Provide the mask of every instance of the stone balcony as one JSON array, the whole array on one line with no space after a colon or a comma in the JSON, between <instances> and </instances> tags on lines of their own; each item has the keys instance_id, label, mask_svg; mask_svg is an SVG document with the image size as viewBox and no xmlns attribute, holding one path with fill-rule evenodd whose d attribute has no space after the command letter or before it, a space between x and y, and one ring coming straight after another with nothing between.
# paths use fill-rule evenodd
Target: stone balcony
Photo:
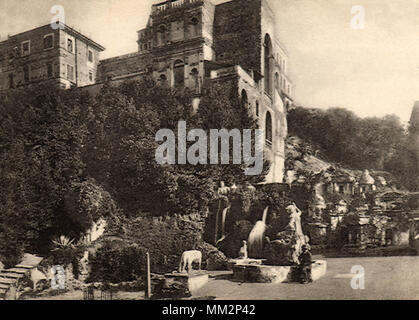
<instances>
[{"instance_id":1,"label":"stone balcony","mask_svg":"<svg viewBox=\"0 0 419 320\"><path fill-rule=\"evenodd\" d=\"M203 4L204 0L170 0L156 4L152 6L152 15L157 15L165 12L171 9L177 9L188 6L198 4Z\"/></svg>"}]
</instances>

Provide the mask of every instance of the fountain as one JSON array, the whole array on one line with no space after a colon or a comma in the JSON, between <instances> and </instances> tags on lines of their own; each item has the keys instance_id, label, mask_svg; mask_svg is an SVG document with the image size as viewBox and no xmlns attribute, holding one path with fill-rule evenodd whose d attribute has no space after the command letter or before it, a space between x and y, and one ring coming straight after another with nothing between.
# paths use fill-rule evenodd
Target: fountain
<instances>
[{"instance_id":1,"label":"fountain","mask_svg":"<svg viewBox=\"0 0 419 320\"><path fill-rule=\"evenodd\" d=\"M301 254L303 245L308 244L307 238L304 234L301 225L301 212L294 203L291 205L287 206L286 210L289 220L283 231L277 233L272 241L267 237L265 237L267 213L270 207L266 207L263 213L262 220L257 221L251 231L248 238L249 252L249 258L245 259L242 258L233 260L233 270L234 276L237 280L254 282L277 283L293 281L297 273L299 262L299 255ZM312 277L315 281L325 274L326 270L326 261L315 261L312 266Z\"/></svg>"},{"instance_id":2,"label":"fountain","mask_svg":"<svg viewBox=\"0 0 419 320\"><path fill-rule=\"evenodd\" d=\"M221 220L221 238L217 240L216 241L216 245L221 242L226 238L225 228L225 224L228 211L230 210L230 206L229 206L225 208L224 208L222 213Z\"/></svg>"},{"instance_id":3,"label":"fountain","mask_svg":"<svg viewBox=\"0 0 419 320\"><path fill-rule=\"evenodd\" d=\"M264 210L262 218L262 220L258 220L251 231L249 235L248 241L249 247L249 257L254 258L261 258L263 255L263 240L265 232L266 226L267 212L268 214L269 207L267 206Z\"/></svg>"}]
</instances>

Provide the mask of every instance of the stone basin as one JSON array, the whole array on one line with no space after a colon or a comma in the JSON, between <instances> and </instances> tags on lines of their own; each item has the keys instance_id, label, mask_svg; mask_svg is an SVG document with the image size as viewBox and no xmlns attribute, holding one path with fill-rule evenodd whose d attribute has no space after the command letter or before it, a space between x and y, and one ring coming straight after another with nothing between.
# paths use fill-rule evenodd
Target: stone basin
<instances>
[{"instance_id":1,"label":"stone basin","mask_svg":"<svg viewBox=\"0 0 419 320\"><path fill-rule=\"evenodd\" d=\"M297 266L278 266L258 264L251 264L241 263L233 266L233 275L234 279L245 282L268 283L276 283L293 282L293 276L297 270ZM327 269L327 265L326 261L322 260L315 260L312 265L312 274L313 282L321 278L321 277L325 275Z\"/></svg>"},{"instance_id":2,"label":"stone basin","mask_svg":"<svg viewBox=\"0 0 419 320\"><path fill-rule=\"evenodd\" d=\"M229 270L233 270L234 266L237 265L262 265L266 259L259 259L247 258L245 259L230 259L228 262L228 268Z\"/></svg>"}]
</instances>

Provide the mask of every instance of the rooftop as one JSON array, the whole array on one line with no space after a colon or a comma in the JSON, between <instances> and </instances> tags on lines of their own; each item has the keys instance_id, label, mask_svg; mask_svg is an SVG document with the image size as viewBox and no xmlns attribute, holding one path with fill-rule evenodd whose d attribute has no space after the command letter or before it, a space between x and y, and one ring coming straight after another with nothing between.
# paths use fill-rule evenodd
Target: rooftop
<instances>
[{"instance_id":1,"label":"rooftop","mask_svg":"<svg viewBox=\"0 0 419 320\"><path fill-rule=\"evenodd\" d=\"M105 48L85 35L63 23L59 23L61 29L65 31L70 34L82 39L90 45L99 51L103 51L106 49ZM48 24L28 30L19 33L14 35L9 35L8 39L1 41L0 44L8 41L14 38L36 30L48 27L51 27L51 24Z\"/></svg>"}]
</instances>

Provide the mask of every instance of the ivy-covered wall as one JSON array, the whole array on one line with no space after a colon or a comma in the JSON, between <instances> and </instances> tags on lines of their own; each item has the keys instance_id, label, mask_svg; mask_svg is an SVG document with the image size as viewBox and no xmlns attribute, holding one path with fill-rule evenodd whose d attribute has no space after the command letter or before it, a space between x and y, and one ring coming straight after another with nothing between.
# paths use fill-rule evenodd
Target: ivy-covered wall
<instances>
[{"instance_id":1,"label":"ivy-covered wall","mask_svg":"<svg viewBox=\"0 0 419 320\"><path fill-rule=\"evenodd\" d=\"M261 73L261 54L262 50L261 45L261 36L262 32L261 27L261 0L235 0L223 4L217 5L215 10L214 33L214 42L216 54L216 60L220 62L224 62L242 66L246 70L253 70Z\"/></svg>"}]
</instances>

